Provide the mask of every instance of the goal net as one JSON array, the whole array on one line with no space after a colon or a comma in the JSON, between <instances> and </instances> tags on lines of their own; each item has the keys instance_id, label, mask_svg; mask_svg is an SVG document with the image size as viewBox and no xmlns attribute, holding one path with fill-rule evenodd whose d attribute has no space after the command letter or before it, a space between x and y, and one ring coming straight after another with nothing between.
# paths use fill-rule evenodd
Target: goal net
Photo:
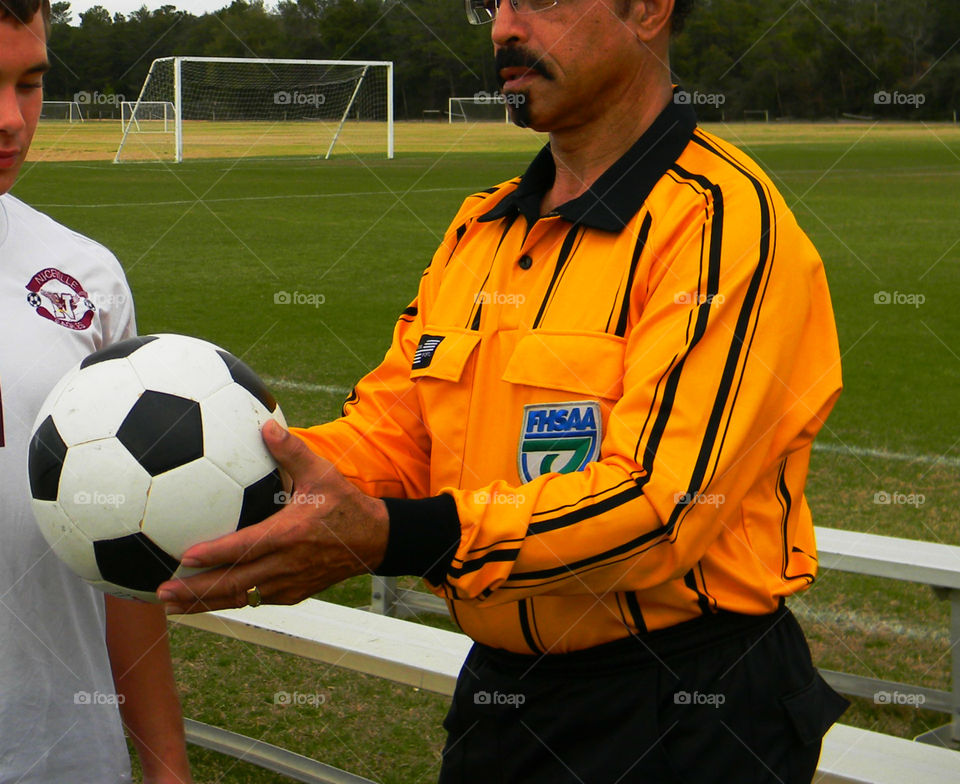
<instances>
[{"instance_id":1,"label":"goal net","mask_svg":"<svg viewBox=\"0 0 960 784\"><path fill-rule=\"evenodd\" d=\"M274 155L305 155L330 157L335 151L393 156L393 63L378 61L345 61L172 57L154 60L137 101L124 110L123 134L114 162L137 160L172 160L180 163L185 157L240 157Z\"/></svg>"},{"instance_id":2,"label":"goal net","mask_svg":"<svg viewBox=\"0 0 960 784\"><path fill-rule=\"evenodd\" d=\"M448 102L448 117L450 123L461 122L476 122L483 121L510 122L505 97L498 93L479 93L474 96L468 97L449 97Z\"/></svg>"},{"instance_id":3,"label":"goal net","mask_svg":"<svg viewBox=\"0 0 960 784\"><path fill-rule=\"evenodd\" d=\"M128 126L132 126L129 130L135 133L166 133L170 134L175 132L175 123L176 109L174 103L167 101L149 101L131 102L123 101L121 105L121 117L124 133L128 133Z\"/></svg>"},{"instance_id":4,"label":"goal net","mask_svg":"<svg viewBox=\"0 0 960 784\"><path fill-rule=\"evenodd\" d=\"M71 123L80 123L85 121L78 101L43 101L41 111L40 120L52 120L65 121Z\"/></svg>"}]
</instances>

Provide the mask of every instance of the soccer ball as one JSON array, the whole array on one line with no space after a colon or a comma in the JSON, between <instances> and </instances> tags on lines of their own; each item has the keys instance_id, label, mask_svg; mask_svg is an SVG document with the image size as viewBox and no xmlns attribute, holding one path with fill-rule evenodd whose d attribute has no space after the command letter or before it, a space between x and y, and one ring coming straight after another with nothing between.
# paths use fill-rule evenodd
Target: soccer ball
<instances>
[{"instance_id":1,"label":"soccer ball","mask_svg":"<svg viewBox=\"0 0 960 784\"><path fill-rule=\"evenodd\" d=\"M199 572L179 565L180 557L191 545L218 537L261 520L278 510L285 500L283 476L262 441L259 429L270 417L286 425L278 403L258 376L244 362L209 342L181 335L151 335L127 339L90 355L61 379L42 405L29 447L29 477L34 513L41 532L58 557L79 576L97 588L120 597L156 601L154 591L164 580Z\"/></svg>"}]
</instances>

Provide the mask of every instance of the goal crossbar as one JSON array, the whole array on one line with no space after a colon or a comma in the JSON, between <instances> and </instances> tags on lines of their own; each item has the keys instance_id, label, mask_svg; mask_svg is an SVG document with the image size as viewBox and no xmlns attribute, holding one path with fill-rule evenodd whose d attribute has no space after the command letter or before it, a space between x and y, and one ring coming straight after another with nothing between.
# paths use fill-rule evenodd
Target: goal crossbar
<instances>
[{"instance_id":1,"label":"goal crossbar","mask_svg":"<svg viewBox=\"0 0 960 784\"><path fill-rule=\"evenodd\" d=\"M318 120L335 129L325 157L329 158L349 119L385 122L387 158L394 158L393 62L378 60L322 60L279 58L251 58L173 56L154 59L139 94L123 124L123 135L113 162L121 162L129 137L145 132L138 121L147 115L141 112L142 107L170 104L173 118L164 117L163 129L154 128L146 132L172 134L173 161L182 162L184 155L184 121L194 119L235 121L254 120ZM213 73L223 76L225 87L212 87ZM371 84L371 68L380 71ZM327 90L335 96L327 107ZM199 99L196 90L207 90ZM336 75L336 68L343 68L345 73ZM365 87L363 103L358 98ZM206 94L219 88L220 94ZM167 119L172 119L171 127L167 128Z\"/></svg>"}]
</instances>

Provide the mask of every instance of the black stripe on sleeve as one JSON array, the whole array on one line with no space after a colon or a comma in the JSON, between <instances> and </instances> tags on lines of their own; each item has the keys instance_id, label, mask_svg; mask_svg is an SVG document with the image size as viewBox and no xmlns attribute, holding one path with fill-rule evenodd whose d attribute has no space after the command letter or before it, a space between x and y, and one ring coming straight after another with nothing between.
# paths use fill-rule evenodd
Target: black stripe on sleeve
<instances>
[{"instance_id":1,"label":"black stripe on sleeve","mask_svg":"<svg viewBox=\"0 0 960 784\"><path fill-rule=\"evenodd\" d=\"M588 495L583 496L576 501L546 510L534 511L531 516L535 518L540 516L554 514L566 509L577 507L583 502L592 500L600 496L613 491L638 480L642 476L642 472L633 472L630 477L623 480L615 485Z\"/></svg>"},{"instance_id":2,"label":"black stripe on sleeve","mask_svg":"<svg viewBox=\"0 0 960 784\"><path fill-rule=\"evenodd\" d=\"M467 228L467 224L461 224L455 231L455 240L448 256L447 263L452 259L459 245L459 244L466 232Z\"/></svg>"},{"instance_id":3,"label":"black stripe on sleeve","mask_svg":"<svg viewBox=\"0 0 960 784\"><path fill-rule=\"evenodd\" d=\"M478 558L466 561L460 566L451 566L449 570L450 577L458 578L466 574L478 571L486 565L490 563L515 561L521 551L518 548L491 551Z\"/></svg>"},{"instance_id":4,"label":"black stripe on sleeve","mask_svg":"<svg viewBox=\"0 0 960 784\"><path fill-rule=\"evenodd\" d=\"M626 592L624 595L627 606L630 612L633 623L637 630L637 633L642 634L647 632L647 628L640 605L635 592Z\"/></svg>"},{"instance_id":5,"label":"black stripe on sleeve","mask_svg":"<svg viewBox=\"0 0 960 784\"><path fill-rule=\"evenodd\" d=\"M356 387L353 387L348 395L341 408L341 416L346 416L347 412L346 409L348 405L355 404L359 401L359 396Z\"/></svg>"},{"instance_id":6,"label":"black stripe on sleeve","mask_svg":"<svg viewBox=\"0 0 960 784\"><path fill-rule=\"evenodd\" d=\"M543 652L538 645L534 637L529 615L527 599L523 599L517 603L519 622L524 639L529 648L535 653L541 653Z\"/></svg>"},{"instance_id":7,"label":"black stripe on sleeve","mask_svg":"<svg viewBox=\"0 0 960 784\"><path fill-rule=\"evenodd\" d=\"M713 195L714 207L714 215L712 223L707 282L707 295L697 309L697 317L693 335L683 356L674 366L667 379L662 402L644 449L642 464L648 475L653 473L655 456L669 419L676 396L679 383L687 358L705 333L712 306L713 297L718 293L723 232L723 197L720 187L707 182L704 178L691 175L675 166L680 176L700 182Z\"/></svg>"},{"instance_id":8,"label":"black stripe on sleeve","mask_svg":"<svg viewBox=\"0 0 960 784\"><path fill-rule=\"evenodd\" d=\"M697 601L702 614L707 615L710 611L709 602L707 598L701 591L696 581L695 571L692 567L684 576L683 580L686 587L693 591L697 594Z\"/></svg>"},{"instance_id":9,"label":"black stripe on sleeve","mask_svg":"<svg viewBox=\"0 0 960 784\"><path fill-rule=\"evenodd\" d=\"M759 181L741 168L742 173L750 179L757 193L760 210L760 226L758 259L740 310L713 406L687 490L672 512L668 525L671 531L686 508L690 506L700 492L716 442L724 412L730 400L737 368L740 363L742 353L748 353L746 339L751 319L762 300L759 296L762 281L770 265L771 221L771 209ZM716 284L713 280L713 240L711 240L711 259L707 301L701 307L711 307L712 295L717 293ZM717 187L698 175L693 176L679 168L675 167L683 176L691 178L712 189ZM715 222L718 216L722 219L722 213L718 207L715 211Z\"/></svg>"},{"instance_id":10,"label":"black stripe on sleeve","mask_svg":"<svg viewBox=\"0 0 960 784\"><path fill-rule=\"evenodd\" d=\"M666 526L661 526L653 530L605 551L572 563L528 572L515 572L510 575L509 582L514 582L528 580L545 580L556 576L571 577L581 571L600 565L609 560L628 553L654 540L662 538L667 531ZM503 584L503 588L510 587L509 584Z\"/></svg>"},{"instance_id":11,"label":"black stripe on sleeve","mask_svg":"<svg viewBox=\"0 0 960 784\"><path fill-rule=\"evenodd\" d=\"M530 523L527 530L528 535L538 535L571 525L610 511L643 495L643 487L646 482L646 477L641 477L637 482L625 490L594 504L545 521Z\"/></svg>"},{"instance_id":12,"label":"black stripe on sleeve","mask_svg":"<svg viewBox=\"0 0 960 784\"><path fill-rule=\"evenodd\" d=\"M783 459L778 473L776 495L783 509L781 529L783 556L781 576L785 580L804 578L810 583L814 582L815 576L809 573L803 573L791 575L786 573L790 554L787 551L788 523L792 507L792 497L785 479L785 470L788 457ZM799 548L792 548L798 551Z\"/></svg>"}]
</instances>

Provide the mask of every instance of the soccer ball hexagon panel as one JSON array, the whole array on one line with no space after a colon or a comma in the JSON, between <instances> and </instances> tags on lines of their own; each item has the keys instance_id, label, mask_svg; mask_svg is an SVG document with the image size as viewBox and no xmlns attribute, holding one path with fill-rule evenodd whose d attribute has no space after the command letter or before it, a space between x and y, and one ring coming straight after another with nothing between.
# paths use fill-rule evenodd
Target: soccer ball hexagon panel
<instances>
[{"instance_id":1,"label":"soccer ball hexagon panel","mask_svg":"<svg viewBox=\"0 0 960 784\"><path fill-rule=\"evenodd\" d=\"M278 404L258 376L239 359L209 342L181 335L151 335L128 339L88 356L56 385L40 410L29 447L29 477L38 527L56 554L78 575L97 588L119 596L153 601L157 585L171 577L196 571L181 568L179 561L186 548L261 520L282 506L285 486L279 468L260 439L260 428L270 417L286 425Z\"/></svg>"}]
</instances>

